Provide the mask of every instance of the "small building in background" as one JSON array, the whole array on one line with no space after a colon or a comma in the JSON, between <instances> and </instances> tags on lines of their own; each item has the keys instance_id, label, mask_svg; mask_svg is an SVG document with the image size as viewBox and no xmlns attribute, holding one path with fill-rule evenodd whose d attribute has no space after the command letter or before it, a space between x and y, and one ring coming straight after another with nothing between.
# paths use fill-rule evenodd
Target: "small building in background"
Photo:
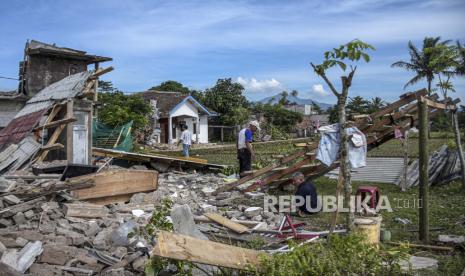
<instances>
[{"instance_id":1,"label":"small building in background","mask_svg":"<svg viewBox=\"0 0 465 276\"><path fill-rule=\"evenodd\" d=\"M82 72L87 71L89 64L94 64L95 68L99 68L99 63L112 60L112 58L87 54L87 52L64 47L59 47L54 44L49 44L33 40L26 42L23 59L19 65L19 78L17 90L6 93L0 91L0 129L5 127L25 105L26 101L35 95L44 88L71 75Z\"/></svg>"},{"instance_id":2,"label":"small building in background","mask_svg":"<svg viewBox=\"0 0 465 276\"><path fill-rule=\"evenodd\" d=\"M154 143L167 143L172 144L178 142L181 135L181 126L186 124L192 135L193 142L202 143L209 143L208 130L208 118L211 116L216 116L216 114L205 107L190 95L186 95L179 92L148 90L139 94L147 101L149 101L153 109L152 122L153 133L150 138L149 144Z\"/></svg>"},{"instance_id":3,"label":"small building in background","mask_svg":"<svg viewBox=\"0 0 465 276\"><path fill-rule=\"evenodd\" d=\"M288 110L300 113L304 115L311 115L312 113L312 106L309 104L294 104L290 105L285 105L284 108Z\"/></svg>"}]
</instances>

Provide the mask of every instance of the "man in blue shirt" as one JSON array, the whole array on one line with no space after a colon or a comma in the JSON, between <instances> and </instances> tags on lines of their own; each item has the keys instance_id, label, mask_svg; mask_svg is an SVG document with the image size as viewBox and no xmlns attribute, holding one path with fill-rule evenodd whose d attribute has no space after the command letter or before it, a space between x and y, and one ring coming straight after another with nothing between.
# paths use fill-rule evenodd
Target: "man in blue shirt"
<instances>
[{"instance_id":1,"label":"man in blue shirt","mask_svg":"<svg viewBox=\"0 0 465 276\"><path fill-rule=\"evenodd\" d=\"M252 161L255 157L255 154L252 145L254 131L260 130L259 122L254 120L250 122L248 128L244 128L239 132L237 140L237 153L239 164L240 177L244 177L244 172L251 170Z\"/></svg>"},{"instance_id":2,"label":"man in blue shirt","mask_svg":"<svg viewBox=\"0 0 465 276\"><path fill-rule=\"evenodd\" d=\"M317 190L315 186L311 182L305 181L305 177L302 172L297 172L292 175L292 183L297 189L295 195L303 198L305 202L304 205L300 206L297 212L300 216L304 216L310 214L319 212L316 209L318 205Z\"/></svg>"}]
</instances>

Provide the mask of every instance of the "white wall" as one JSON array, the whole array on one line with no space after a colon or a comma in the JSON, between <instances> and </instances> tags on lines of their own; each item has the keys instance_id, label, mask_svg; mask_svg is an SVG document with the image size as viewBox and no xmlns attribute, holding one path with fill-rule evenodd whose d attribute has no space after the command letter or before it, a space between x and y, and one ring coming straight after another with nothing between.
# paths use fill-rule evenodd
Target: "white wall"
<instances>
[{"instance_id":1,"label":"white wall","mask_svg":"<svg viewBox=\"0 0 465 276\"><path fill-rule=\"evenodd\" d=\"M177 109L174 113L170 114L171 117L184 116L198 117L198 111L196 107L191 103L188 101L187 101Z\"/></svg>"},{"instance_id":2,"label":"white wall","mask_svg":"<svg viewBox=\"0 0 465 276\"><path fill-rule=\"evenodd\" d=\"M199 138L199 142L202 143L208 143L208 116L204 115L202 116L200 116L200 125Z\"/></svg>"}]
</instances>

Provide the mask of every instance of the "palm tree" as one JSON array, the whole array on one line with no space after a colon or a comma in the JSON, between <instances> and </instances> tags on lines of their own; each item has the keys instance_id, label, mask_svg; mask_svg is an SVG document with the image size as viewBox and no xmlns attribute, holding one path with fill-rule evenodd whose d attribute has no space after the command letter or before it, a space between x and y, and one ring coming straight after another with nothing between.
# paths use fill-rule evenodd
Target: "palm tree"
<instances>
[{"instance_id":1,"label":"palm tree","mask_svg":"<svg viewBox=\"0 0 465 276\"><path fill-rule=\"evenodd\" d=\"M431 85L435 75L445 71L450 66L446 66L442 63L437 63L437 58L442 55L443 51L447 46L450 40L440 42L440 37L426 37L423 41L423 46L420 52L410 40L408 45L410 56L410 62L403 61L399 61L392 64L391 67L396 67L405 68L406 70L416 72L415 76L405 84L404 89L409 86L414 84L423 79L426 78L428 85L428 93L431 94Z\"/></svg>"},{"instance_id":2,"label":"palm tree","mask_svg":"<svg viewBox=\"0 0 465 276\"><path fill-rule=\"evenodd\" d=\"M381 109L386 106L386 102L381 98L379 97L375 97L371 99L371 100L368 104L368 113L371 113L376 112L376 111Z\"/></svg>"},{"instance_id":3,"label":"palm tree","mask_svg":"<svg viewBox=\"0 0 465 276\"><path fill-rule=\"evenodd\" d=\"M458 75L465 76L465 49L460 43L460 41L457 41L457 64L455 72Z\"/></svg>"},{"instance_id":4,"label":"palm tree","mask_svg":"<svg viewBox=\"0 0 465 276\"><path fill-rule=\"evenodd\" d=\"M446 76L448 77L444 80L441 79L440 74L439 76L439 82L436 86L440 89L443 94L444 99L446 99L446 101L448 97L447 93L448 91L455 92L457 92L456 91L451 81L450 80L450 76Z\"/></svg>"},{"instance_id":5,"label":"palm tree","mask_svg":"<svg viewBox=\"0 0 465 276\"><path fill-rule=\"evenodd\" d=\"M296 97L298 96L298 91L296 90L292 90L291 92L291 96Z\"/></svg>"}]
</instances>

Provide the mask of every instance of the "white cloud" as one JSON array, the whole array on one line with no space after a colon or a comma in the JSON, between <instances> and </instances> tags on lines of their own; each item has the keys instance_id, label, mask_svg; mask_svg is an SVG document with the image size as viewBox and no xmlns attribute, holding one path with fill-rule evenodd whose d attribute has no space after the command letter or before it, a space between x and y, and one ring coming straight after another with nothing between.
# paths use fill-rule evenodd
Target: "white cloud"
<instances>
[{"instance_id":1,"label":"white cloud","mask_svg":"<svg viewBox=\"0 0 465 276\"><path fill-rule=\"evenodd\" d=\"M267 79L263 80L258 80L254 78L248 79L242 77L238 77L236 81L238 83L244 86L245 90L249 92L255 92L274 91L281 90L282 88L282 84L277 80L273 78L272 78L268 80Z\"/></svg>"},{"instance_id":2,"label":"white cloud","mask_svg":"<svg viewBox=\"0 0 465 276\"><path fill-rule=\"evenodd\" d=\"M328 91L325 90L322 84L316 84L312 86L312 92L317 94L321 96L327 96L329 95Z\"/></svg>"}]
</instances>

